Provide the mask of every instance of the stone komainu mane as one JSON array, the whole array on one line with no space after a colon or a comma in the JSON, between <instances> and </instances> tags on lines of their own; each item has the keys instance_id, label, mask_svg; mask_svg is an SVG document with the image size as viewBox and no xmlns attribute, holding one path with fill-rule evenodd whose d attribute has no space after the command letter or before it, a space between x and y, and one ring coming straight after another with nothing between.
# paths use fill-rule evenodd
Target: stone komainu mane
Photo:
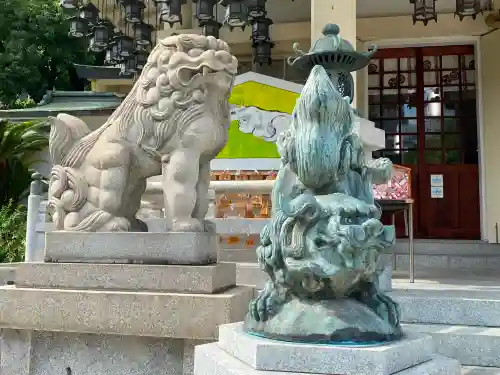
<instances>
[{"instance_id":1,"label":"stone komainu mane","mask_svg":"<svg viewBox=\"0 0 500 375\"><path fill-rule=\"evenodd\" d=\"M381 213L373 198L372 184L385 182L390 178L392 163L387 159L366 161L359 136L354 131L354 114L349 102L335 89L322 66L314 66L294 110L289 129L281 135L278 144L283 164L278 174L272 193L272 218L261 233L261 243L256 252L262 269L269 275L269 280L261 293L251 304L245 323L246 330L267 337L289 340L298 340L318 342L346 341L364 342L383 341L401 337L398 305L378 290L377 279L381 269L379 255L394 244L394 229L379 222Z\"/></svg>"},{"instance_id":2,"label":"stone komainu mane","mask_svg":"<svg viewBox=\"0 0 500 375\"><path fill-rule=\"evenodd\" d=\"M54 167L51 174L50 205L54 212L53 217L58 230L83 231L118 231L147 230L144 224L135 218L148 177L163 174L165 205L169 230L178 231L201 231L205 229L203 221L208 207L207 196L209 181L210 162L226 144L230 118L228 100L237 69L237 59L230 53L227 43L210 36L194 35L178 35L163 39L152 51L142 72L130 93L102 127L92 132L79 118L63 114L51 119L52 123L49 148Z\"/></svg>"}]
</instances>

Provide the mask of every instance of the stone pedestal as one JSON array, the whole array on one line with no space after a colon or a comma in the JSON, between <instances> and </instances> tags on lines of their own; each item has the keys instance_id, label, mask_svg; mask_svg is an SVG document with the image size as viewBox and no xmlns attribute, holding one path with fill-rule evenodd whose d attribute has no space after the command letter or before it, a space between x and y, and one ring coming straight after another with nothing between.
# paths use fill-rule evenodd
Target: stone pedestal
<instances>
[{"instance_id":1,"label":"stone pedestal","mask_svg":"<svg viewBox=\"0 0 500 375\"><path fill-rule=\"evenodd\" d=\"M432 337L424 335L409 335L400 341L378 346L339 346L290 343L265 339L249 335L243 332L242 323L227 324L219 328L219 342L196 346L195 353L194 375L240 375L317 374L358 375L390 375L394 374L407 375L460 375L461 367L458 361L435 355Z\"/></svg>"},{"instance_id":2,"label":"stone pedestal","mask_svg":"<svg viewBox=\"0 0 500 375\"><path fill-rule=\"evenodd\" d=\"M144 375L192 375L194 345L216 341L219 325L243 320L253 293L253 288L236 286L236 265L229 263L211 264L197 266L187 265L112 264L86 263L23 263L18 266L14 285L0 287L0 324L2 331L0 370L1 375L52 375L56 374L93 375L97 374ZM108 244L116 249L121 245L126 249L140 242L128 236L130 243L120 240L113 244L110 236ZM71 243L62 241L69 235L55 232L49 236L60 236L60 249L71 248ZM92 250L82 244L73 251L88 261L84 250ZM145 252L151 244L146 242L143 247L136 247L137 252ZM116 259L117 252L108 253L108 258ZM161 249L160 239L154 245ZM88 251L93 258L97 251ZM97 246L97 233L95 241L93 246Z\"/></svg>"}]
</instances>

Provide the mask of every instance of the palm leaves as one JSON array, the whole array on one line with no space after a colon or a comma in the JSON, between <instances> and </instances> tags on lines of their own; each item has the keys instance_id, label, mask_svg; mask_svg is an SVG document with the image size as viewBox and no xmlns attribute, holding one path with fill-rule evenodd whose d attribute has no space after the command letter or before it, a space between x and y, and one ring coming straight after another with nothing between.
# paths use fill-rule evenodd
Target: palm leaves
<instances>
[{"instance_id":1,"label":"palm leaves","mask_svg":"<svg viewBox=\"0 0 500 375\"><path fill-rule=\"evenodd\" d=\"M12 200L16 204L27 195L31 180L31 166L38 161L36 157L38 153L48 148L48 138L49 126L44 122L38 121L34 121L19 123L10 123L5 120L0 120L0 207Z\"/></svg>"}]
</instances>

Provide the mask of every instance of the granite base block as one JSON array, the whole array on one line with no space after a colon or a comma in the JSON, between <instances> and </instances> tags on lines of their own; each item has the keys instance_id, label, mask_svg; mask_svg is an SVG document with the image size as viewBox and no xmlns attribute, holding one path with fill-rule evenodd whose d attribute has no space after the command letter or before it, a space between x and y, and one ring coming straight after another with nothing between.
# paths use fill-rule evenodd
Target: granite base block
<instances>
[{"instance_id":1,"label":"granite base block","mask_svg":"<svg viewBox=\"0 0 500 375\"><path fill-rule=\"evenodd\" d=\"M0 326L5 328L40 331L58 331L99 334L162 337L180 339L216 340L219 325L242 321L248 309L248 305L253 295L253 289L246 287L236 287L218 294L171 293L153 292L108 291L57 289L39 289L4 286L0 288Z\"/></svg>"},{"instance_id":2,"label":"granite base block","mask_svg":"<svg viewBox=\"0 0 500 375\"><path fill-rule=\"evenodd\" d=\"M186 340L159 338L88 334L61 332L31 331L3 329L1 352L0 373L4 375L53 375L57 374L92 375L159 375L189 375L185 370L185 362L192 362L192 352L186 352Z\"/></svg>"},{"instance_id":3,"label":"granite base block","mask_svg":"<svg viewBox=\"0 0 500 375\"><path fill-rule=\"evenodd\" d=\"M307 373L303 371L296 372L292 371L264 371L258 370L231 355L224 350L216 343L201 345L195 347L194 368L194 375L299 375L303 375ZM434 356L426 362L389 375L461 375L461 368L460 363L456 360L438 356ZM367 364L367 368L362 372L354 369L354 366L346 372L334 374L341 375L349 375L374 374L371 370L372 364ZM307 361L303 363L304 368L308 365ZM352 360L345 365L351 364L355 365ZM293 357L286 361L295 361Z\"/></svg>"},{"instance_id":4,"label":"granite base block","mask_svg":"<svg viewBox=\"0 0 500 375\"><path fill-rule=\"evenodd\" d=\"M225 324L219 327L219 347L229 354L256 370L267 371L282 371L302 373L323 374L389 375L431 360L434 354L434 347L432 337L428 335L408 335L405 339L382 345L372 346L341 346L292 343L266 339L252 336L244 332L242 323Z\"/></svg>"},{"instance_id":5,"label":"granite base block","mask_svg":"<svg viewBox=\"0 0 500 375\"><path fill-rule=\"evenodd\" d=\"M20 263L17 268L15 276L15 283L16 287L41 288L107 290L159 291L168 292L195 293L206 293L211 294L228 289L236 285L236 265L232 263L222 263L206 265L154 265L132 264L102 264L80 263Z\"/></svg>"},{"instance_id":6,"label":"granite base block","mask_svg":"<svg viewBox=\"0 0 500 375\"><path fill-rule=\"evenodd\" d=\"M141 232L101 232L97 233L56 231L46 233L45 246L45 262L118 263L171 264L197 265L214 263L217 261L218 235L212 232L167 232L163 233Z\"/></svg>"}]
</instances>

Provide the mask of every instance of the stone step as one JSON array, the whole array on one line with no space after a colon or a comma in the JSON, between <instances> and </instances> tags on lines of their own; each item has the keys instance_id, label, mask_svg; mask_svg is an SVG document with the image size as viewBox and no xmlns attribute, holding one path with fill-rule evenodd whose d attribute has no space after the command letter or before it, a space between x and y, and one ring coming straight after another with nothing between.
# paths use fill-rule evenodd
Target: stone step
<instances>
[{"instance_id":1,"label":"stone step","mask_svg":"<svg viewBox=\"0 0 500 375\"><path fill-rule=\"evenodd\" d=\"M430 334L434 339L435 347L438 354L459 360L462 365L467 366L500 367L500 328L451 325L415 324L404 324L403 329L410 334ZM476 374L471 371L475 370L471 368L469 374ZM500 372L491 372L491 374L500 374ZM478 375L483 373L477 372Z\"/></svg>"},{"instance_id":2,"label":"stone step","mask_svg":"<svg viewBox=\"0 0 500 375\"><path fill-rule=\"evenodd\" d=\"M487 367L467 366L463 366L462 369L462 375L500 375L500 368L496 367Z\"/></svg>"},{"instance_id":3,"label":"stone step","mask_svg":"<svg viewBox=\"0 0 500 375\"><path fill-rule=\"evenodd\" d=\"M500 288L483 286L459 286L461 289L441 289L439 285L431 285L426 288L419 284L420 289L401 289L395 282L393 286L394 290L388 294L400 304L402 313L402 322L407 323L438 324L452 325L475 326L500 327Z\"/></svg>"}]
</instances>

